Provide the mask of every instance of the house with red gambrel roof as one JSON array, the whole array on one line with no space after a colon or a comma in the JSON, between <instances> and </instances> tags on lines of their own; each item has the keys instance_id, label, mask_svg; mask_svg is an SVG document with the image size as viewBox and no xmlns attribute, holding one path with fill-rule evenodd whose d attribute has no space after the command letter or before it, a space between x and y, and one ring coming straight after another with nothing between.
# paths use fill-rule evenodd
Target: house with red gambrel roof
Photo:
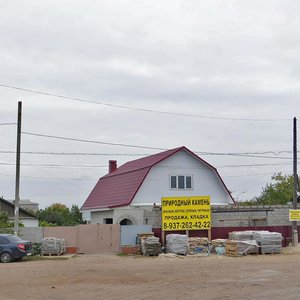
<instances>
[{"instance_id":1,"label":"house with red gambrel roof","mask_svg":"<svg viewBox=\"0 0 300 300\"><path fill-rule=\"evenodd\" d=\"M217 169L202 159L187 148L183 146L128 162L117 168L117 161L109 161L109 173L101 178L99 180L81 208L82 216L88 223L97 224L95 223L104 224L120 223L121 225L138 224L145 224L148 222L144 218L145 211L152 210L154 204L161 205L161 197L172 197L209 195L211 199L211 205L223 205L232 204L234 201L230 193L218 172Z\"/></svg>"}]
</instances>

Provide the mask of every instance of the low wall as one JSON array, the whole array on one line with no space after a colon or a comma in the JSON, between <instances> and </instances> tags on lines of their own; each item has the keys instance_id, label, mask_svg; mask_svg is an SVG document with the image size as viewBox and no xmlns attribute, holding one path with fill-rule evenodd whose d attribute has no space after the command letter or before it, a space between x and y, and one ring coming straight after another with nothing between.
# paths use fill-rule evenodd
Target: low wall
<instances>
[{"instance_id":1,"label":"low wall","mask_svg":"<svg viewBox=\"0 0 300 300\"><path fill-rule=\"evenodd\" d=\"M286 205L282 205L278 206L259 206L251 207L241 206L219 207L212 207L212 227L245 227L268 226L289 226L292 224L289 220L289 210L293 207Z\"/></svg>"},{"instance_id":2,"label":"low wall","mask_svg":"<svg viewBox=\"0 0 300 300\"><path fill-rule=\"evenodd\" d=\"M267 230L271 232L278 232L282 234L284 239L283 242L284 247L290 243L292 235L292 224L289 220L289 209L293 209L291 205L278 205L274 206L261 206L249 207L245 206L211 207L211 219L212 223L211 234L212 239L220 238L224 239L228 239L228 233L233 231L256 230ZM161 238L161 208L157 206L151 211L145 212L144 217L153 222L154 228L153 230L156 236ZM188 232L190 236L208 236L208 230L192 230ZM165 234L176 233L185 234L185 231L166 231ZM300 226L298 226L298 239L300 242Z\"/></svg>"},{"instance_id":3,"label":"low wall","mask_svg":"<svg viewBox=\"0 0 300 300\"><path fill-rule=\"evenodd\" d=\"M143 231L153 231L156 237L161 237L161 209L158 205L151 210L144 210L144 223L149 225L133 225L121 226L118 224L100 224L57 227L35 228L21 228L21 234L22 238L35 242L41 242L44 237L50 237L65 238L66 246L74 252L87 253L97 253L106 251L118 252L123 245L134 245L137 234ZM287 205L285 206L268 206L246 207L242 206L212 207L212 220L211 239L221 238L228 239L228 233L232 231L255 230L267 230L273 232L280 232L284 238L283 245L288 245L291 239L291 223L289 220L289 211L292 207ZM189 231L189 236L208 236L208 230L193 230ZM175 233L185 233L185 231L171 231L164 234ZM300 242L300 228L298 225L298 239Z\"/></svg>"},{"instance_id":4,"label":"low wall","mask_svg":"<svg viewBox=\"0 0 300 300\"><path fill-rule=\"evenodd\" d=\"M19 228L20 233L20 237L25 240L28 240L32 242L36 242L38 243L42 242L42 241L44 237L44 228L40 227L21 227L23 228Z\"/></svg>"}]
</instances>

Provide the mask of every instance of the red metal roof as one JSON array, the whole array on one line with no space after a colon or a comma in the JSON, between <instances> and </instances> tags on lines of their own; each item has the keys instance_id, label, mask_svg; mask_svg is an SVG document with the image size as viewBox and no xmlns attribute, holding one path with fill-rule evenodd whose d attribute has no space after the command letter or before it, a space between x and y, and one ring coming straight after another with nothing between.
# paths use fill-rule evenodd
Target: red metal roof
<instances>
[{"instance_id":1,"label":"red metal roof","mask_svg":"<svg viewBox=\"0 0 300 300\"><path fill-rule=\"evenodd\" d=\"M151 168L153 166L172 155L182 150L186 151L197 159L201 161L211 168L213 168L231 197L231 195L220 176L215 168L202 159L185 147L184 146L162 152L149 156L128 162L118 168L114 171L100 178L98 182L86 200L81 209L86 209L109 208L129 205L133 199L143 182Z\"/></svg>"}]
</instances>

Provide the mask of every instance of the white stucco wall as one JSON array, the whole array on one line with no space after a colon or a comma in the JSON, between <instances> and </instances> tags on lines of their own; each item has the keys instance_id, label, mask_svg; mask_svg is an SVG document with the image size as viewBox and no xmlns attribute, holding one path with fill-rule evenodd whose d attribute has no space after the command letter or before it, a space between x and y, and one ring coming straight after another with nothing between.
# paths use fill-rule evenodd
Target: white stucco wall
<instances>
[{"instance_id":1,"label":"white stucco wall","mask_svg":"<svg viewBox=\"0 0 300 300\"><path fill-rule=\"evenodd\" d=\"M145 207L138 207L126 206L128 207L124 207L116 208L114 211L114 223L119 223L124 219L128 219L132 221L134 226L135 225L140 224L144 224L144 211ZM153 206L149 206L150 211L151 210Z\"/></svg>"},{"instance_id":2,"label":"white stucco wall","mask_svg":"<svg viewBox=\"0 0 300 300\"><path fill-rule=\"evenodd\" d=\"M38 219L32 218L33 219L29 218L20 218L20 223L21 221L24 225L24 227L38 227Z\"/></svg>"},{"instance_id":3,"label":"white stucco wall","mask_svg":"<svg viewBox=\"0 0 300 300\"><path fill-rule=\"evenodd\" d=\"M91 216L90 223L93 224L105 224L104 221L104 219L109 218L113 218L114 214L114 211L112 210L104 210L100 211L93 211L91 212Z\"/></svg>"},{"instance_id":4,"label":"white stucco wall","mask_svg":"<svg viewBox=\"0 0 300 300\"><path fill-rule=\"evenodd\" d=\"M114 224L119 223L124 219L128 219L131 220L134 225L141 224L143 224L144 220L144 205L142 208L138 207L131 207L127 206L125 207L116 208L109 210L108 210L91 211L90 216L90 220L89 220L91 224L105 224L104 219L108 218L112 218ZM153 208L149 206L149 209Z\"/></svg>"},{"instance_id":5,"label":"white stucco wall","mask_svg":"<svg viewBox=\"0 0 300 300\"><path fill-rule=\"evenodd\" d=\"M209 195L211 198L211 205L222 205L233 202L218 176L214 171L203 163L184 151L180 151L169 158L156 165L151 169L141 187L137 193L130 206L141 205L147 205L155 203L159 205L161 204L161 197L182 196L192 196ZM170 175L192 175L193 179L193 190L174 190L170 189Z\"/></svg>"}]
</instances>

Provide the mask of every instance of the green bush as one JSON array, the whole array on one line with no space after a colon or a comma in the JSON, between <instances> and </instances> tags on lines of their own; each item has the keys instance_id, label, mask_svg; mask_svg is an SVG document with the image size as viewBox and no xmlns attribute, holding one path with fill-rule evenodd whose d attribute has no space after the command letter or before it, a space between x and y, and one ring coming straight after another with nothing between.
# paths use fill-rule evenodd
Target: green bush
<instances>
[{"instance_id":1,"label":"green bush","mask_svg":"<svg viewBox=\"0 0 300 300\"><path fill-rule=\"evenodd\" d=\"M40 243L34 242L32 245L32 255L34 256L41 255L41 251L42 243Z\"/></svg>"}]
</instances>

